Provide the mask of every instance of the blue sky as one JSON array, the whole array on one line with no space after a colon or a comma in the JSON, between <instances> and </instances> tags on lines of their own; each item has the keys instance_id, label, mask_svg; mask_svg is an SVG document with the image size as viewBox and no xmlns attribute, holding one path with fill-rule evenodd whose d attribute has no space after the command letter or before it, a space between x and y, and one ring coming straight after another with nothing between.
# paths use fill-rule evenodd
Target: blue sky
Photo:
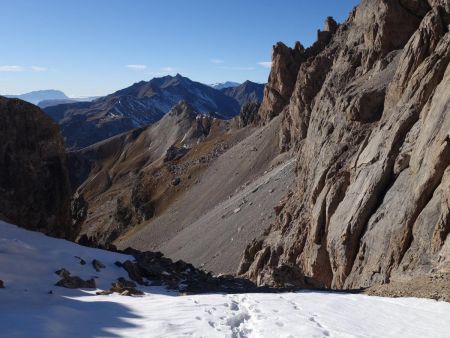
<instances>
[{"instance_id":1,"label":"blue sky","mask_svg":"<svg viewBox=\"0 0 450 338\"><path fill-rule=\"evenodd\" d=\"M357 4L358 0L316 0L312 2L304 0L151 0L78 0L74 1L52 0L0 0L1 9L0 28L2 35L0 51L0 94L17 94L39 89L59 89L71 96L103 95L128 86L135 82L169 74L178 73L204 83L221 82L228 80L241 82L247 79L257 82L266 82L269 71L267 64L271 57L272 45L280 40L291 46L298 40L307 46L314 42L317 29L322 28L325 17L330 15L340 22L344 21L353 7Z\"/></svg>"}]
</instances>

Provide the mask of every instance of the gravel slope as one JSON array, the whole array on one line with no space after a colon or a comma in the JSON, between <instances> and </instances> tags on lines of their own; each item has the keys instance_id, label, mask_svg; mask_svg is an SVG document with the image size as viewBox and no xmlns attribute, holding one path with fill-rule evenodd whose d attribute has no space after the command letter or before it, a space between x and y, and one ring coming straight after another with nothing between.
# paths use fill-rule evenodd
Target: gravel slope
<instances>
[{"instance_id":1,"label":"gravel slope","mask_svg":"<svg viewBox=\"0 0 450 338\"><path fill-rule=\"evenodd\" d=\"M273 208L286 193L294 178L292 161L284 165L288 158L280 158L278 147L278 132L281 118L276 118L266 127L259 129L223 154L206 169L201 178L191 189L178 198L165 212L143 226L137 227L115 243L120 248L133 247L140 250L159 250L169 257L180 257L197 265L205 264L205 268L217 273L235 271L239 263L239 258L246 244L261 234L269 224ZM254 194L250 193L255 187L269 179L269 183L266 188ZM230 212L241 205L241 211L230 217ZM242 203L244 198L249 195L248 203Z\"/></svg>"}]
</instances>

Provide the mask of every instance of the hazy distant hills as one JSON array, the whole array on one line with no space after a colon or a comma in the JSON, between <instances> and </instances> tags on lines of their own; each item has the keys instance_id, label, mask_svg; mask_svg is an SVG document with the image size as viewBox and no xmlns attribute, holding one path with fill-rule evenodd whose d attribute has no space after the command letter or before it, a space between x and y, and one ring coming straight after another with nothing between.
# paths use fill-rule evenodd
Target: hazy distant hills
<instances>
[{"instance_id":1,"label":"hazy distant hills","mask_svg":"<svg viewBox=\"0 0 450 338\"><path fill-rule=\"evenodd\" d=\"M38 103L45 100L45 101L52 100L68 100L69 98L62 91L56 90L40 90L38 91L34 91L27 93L19 95L6 95L6 97L11 98L17 98L28 102L33 104L38 105Z\"/></svg>"},{"instance_id":2,"label":"hazy distant hills","mask_svg":"<svg viewBox=\"0 0 450 338\"><path fill-rule=\"evenodd\" d=\"M56 105L63 104L79 102L84 102L91 101L99 97L97 96L88 97L72 98L67 96L63 91L57 90L49 89L51 90L41 90L29 92L24 94L16 95L7 95L4 97L13 98L17 98L39 106L40 108L44 108Z\"/></svg>"},{"instance_id":3,"label":"hazy distant hills","mask_svg":"<svg viewBox=\"0 0 450 338\"><path fill-rule=\"evenodd\" d=\"M209 113L223 119L229 119L240 113L240 101L229 94L177 74L176 76L166 76L136 83L131 86L91 102L85 102L71 103L43 108L52 118L60 124L68 148L79 149L123 132L158 121L179 101L184 100L200 113Z\"/></svg>"}]
</instances>

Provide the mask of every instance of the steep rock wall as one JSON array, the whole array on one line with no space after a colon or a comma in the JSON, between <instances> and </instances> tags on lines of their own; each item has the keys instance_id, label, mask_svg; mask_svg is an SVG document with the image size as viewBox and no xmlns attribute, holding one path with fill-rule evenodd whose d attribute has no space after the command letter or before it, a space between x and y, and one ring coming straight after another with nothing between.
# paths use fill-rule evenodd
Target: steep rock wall
<instances>
[{"instance_id":1,"label":"steep rock wall","mask_svg":"<svg viewBox=\"0 0 450 338\"><path fill-rule=\"evenodd\" d=\"M246 248L238 272L262 284L276 285L321 286L336 288L359 288L425 273L450 272L449 206L450 166L450 65L449 1L413 0L364 0L337 29L322 48L307 57L287 77L285 87L293 88L288 100L273 104L266 97L260 110L261 119L270 118L267 111L276 111L284 117L279 139L281 149L293 151L298 156L297 185L276 221L262 238L257 239ZM280 65L275 52L273 66L266 92L275 87L282 88L275 73L287 67ZM295 85L289 80L296 76Z\"/></svg>"},{"instance_id":2,"label":"steep rock wall","mask_svg":"<svg viewBox=\"0 0 450 338\"><path fill-rule=\"evenodd\" d=\"M76 231L72 225L70 207L70 190L64 145L58 126L37 107L33 105L17 99L8 99L0 97L0 217L25 228L40 231L55 236L73 239Z\"/></svg>"}]
</instances>

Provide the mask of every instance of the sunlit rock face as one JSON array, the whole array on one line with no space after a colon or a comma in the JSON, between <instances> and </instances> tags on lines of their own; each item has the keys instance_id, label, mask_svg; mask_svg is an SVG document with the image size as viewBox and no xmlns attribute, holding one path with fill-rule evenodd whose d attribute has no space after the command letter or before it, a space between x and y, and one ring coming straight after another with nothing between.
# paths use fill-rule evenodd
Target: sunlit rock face
<instances>
[{"instance_id":1,"label":"sunlit rock face","mask_svg":"<svg viewBox=\"0 0 450 338\"><path fill-rule=\"evenodd\" d=\"M279 215L264 237L255 240L244 253L239 272L262 284L282 286L290 284L323 285L333 288L358 288L416 276L423 273L450 273L450 202L450 15L448 1L402 0L387 1L367 0L354 9L347 20L338 27L328 19L316 45L305 51L299 43L293 50L279 43L274 49L273 66L259 113L263 122L281 113L283 121L280 133L280 149L294 152L297 157L297 183Z\"/></svg>"}]
</instances>

